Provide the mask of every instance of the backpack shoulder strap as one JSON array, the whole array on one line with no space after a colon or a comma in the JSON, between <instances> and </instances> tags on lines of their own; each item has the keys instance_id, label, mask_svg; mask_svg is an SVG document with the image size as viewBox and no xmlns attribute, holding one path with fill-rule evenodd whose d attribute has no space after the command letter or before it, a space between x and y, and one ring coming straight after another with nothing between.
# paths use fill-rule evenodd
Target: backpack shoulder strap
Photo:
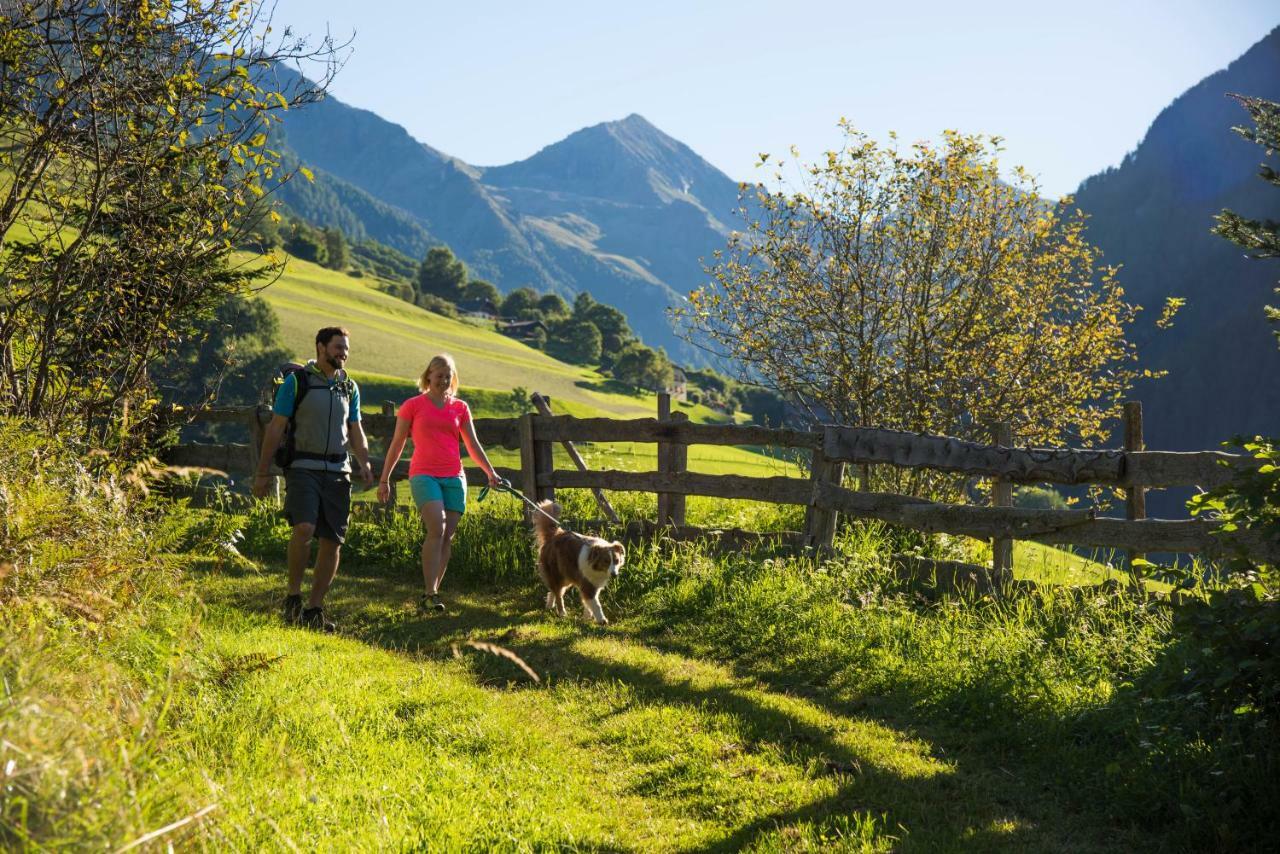
<instances>
[{"instance_id":1,"label":"backpack shoulder strap","mask_svg":"<svg viewBox=\"0 0 1280 854\"><path fill-rule=\"evenodd\" d=\"M295 419L302 400L310 389L310 383L308 375L308 369L304 366L299 366L286 371L285 377L293 376L295 384L295 392L292 410L290 417L290 422Z\"/></svg>"}]
</instances>

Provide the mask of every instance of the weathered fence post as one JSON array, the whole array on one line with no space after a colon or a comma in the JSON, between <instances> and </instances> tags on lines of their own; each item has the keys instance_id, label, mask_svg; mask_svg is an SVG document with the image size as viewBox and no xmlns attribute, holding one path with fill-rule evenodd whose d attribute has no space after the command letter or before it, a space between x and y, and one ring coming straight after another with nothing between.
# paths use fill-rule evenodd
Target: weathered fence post
<instances>
[{"instance_id":1,"label":"weathered fence post","mask_svg":"<svg viewBox=\"0 0 1280 854\"><path fill-rule=\"evenodd\" d=\"M837 517L836 511L818 507L811 502L806 509L804 540L806 546L818 553L827 552L833 549ZM827 459L823 449L825 442L820 442L813 452L810 479L816 493L818 484L824 482L840 486L843 480L846 463Z\"/></svg>"},{"instance_id":2,"label":"weathered fence post","mask_svg":"<svg viewBox=\"0 0 1280 854\"><path fill-rule=\"evenodd\" d=\"M688 446L682 443L673 443L668 446L667 459L667 471L674 474L679 474L685 472L687 468ZM686 494L669 494L668 499L669 524L678 529L686 526ZM671 414L670 420L675 423L688 422L688 414L681 412Z\"/></svg>"},{"instance_id":3,"label":"weathered fence post","mask_svg":"<svg viewBox=\"0 0 1280 854\"><path fill-rule=\"evenodd\" d=\"M1124 447L1127 452L1145 450L1143 431L1142 405L1140 401L1129 401L1124 404L1123 412L1124 426ZM1131 486L1126 489L1126 519L1133 521L1146 518L1145 488L1140 486ZM1127 561L1130 567L1134 559L1145 558L1143 553L1132 551L1126 551Z\"/></svg>"},{"instance_id":4,"label":"weathered fence post","mask_svg":"<svg viewBox=\"0 0 1280 854\"><path fill-rule=\"evenodd\" d=\"M554 470L550 442L534 440L534 419L540 417L535 413L526 413L520 417L520 437L524 495L536 502L546 499L554 500L554 488L547 486L539 486L538 482L540 475L550 473ZM532 521L532 511L526 508L526 518Z\"/></svg>"},{"instance_id":5,"label":"weathered fence post","mask_svg":"<svg viewBox=\"0 0 1280 854\"><path fill-rule=\"evenodd\" d=\"M620 519L601 489L593 486L592 491L598 505L608 520L614 524L620 524ZM579 471L588 471L587 466L572 441L562 439L562 445L572 461ZM531 400L539 413L545 416L551 416L550 398L534 391L531 395Z\"/></svg>"},{"instance_id":6,"label":"weathered fence post","mask_svg":"<svg viewBox=\"0 0 1280 854\"><path fill-rule=\"evenodd\" d=\"M667 524L671 514L671 494L660 492L657 495L657 504L656 521L659 526ZM660 440L657 444L657 463L656 468L658 472L669 472L671 444ZM671 402L670 395L664 391L657 395L657 417L659 422L665 422L669 420L671 413Z\"/></svg>"},{"instance_id":7,"label":"weathered fence post","mask_svg":"<svg viewBox=\"0 0 1280 854\"><path fill-rule=\"evenodd\" d=\"M998 584L1012 579L1013 563L1013 540L1006 538L994 538L992 542L992 560L993 580ZM992 487L992 505L998 507L1013 507L1012 483L1006 478L999 477L994 479ZM1012 430L1009 422L998 422L995 428L995 444L1003 448L1010 448L1013 444Z\"/></svg>"},{"instance_id":8,"label":"weathered fence post","mask_svg":"<svg viewBox=\"0 0 1280 854\"><path fill-rule=\"evenodd\" d=\"M384 509L388 516L396 511L398 504L398 483L393 469L388 475L389 500ZM396 407L393 401L383 401L382 406L382 415L395 418L396 413ZM395 425L393 420L391 428L386 437L386 445L383 450L384 458L390 446L395 432Z\"/></svg>"}]
</instances>

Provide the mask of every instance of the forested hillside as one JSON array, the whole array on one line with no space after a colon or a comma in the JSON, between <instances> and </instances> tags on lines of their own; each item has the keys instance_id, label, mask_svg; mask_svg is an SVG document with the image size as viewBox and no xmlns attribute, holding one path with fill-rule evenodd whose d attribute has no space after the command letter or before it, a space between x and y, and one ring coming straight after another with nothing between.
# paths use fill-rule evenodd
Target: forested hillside
<instances>
[{"instance_id":1,"label":"forested hillside","mask_svg":"<svg viewBox=\"0 0 1280 854\"><path fill-rule=\"evenodd\" d=\"M1085 180L1076 196L1079 206L1092 216L1087 238L1102 248L1109 263L1123 265L1119 276L1130 299L1155 312L1169 295L1187 298L1172 334L1157 334L1139 344L1147 367L1169 371L1167 378L1140 383L1133 394L1146 408L1146 439L1150 447L1183 450L1211 448L1235 434L1276 433L1280 406L1280 354L1262 312L1280 275L1276 264L1246 258L1239 247L1211 233L1215 216L1225 207L1251 217L1280 219L1275 191L1257 176L1266 151L1230 130L1233 126L1249 126L1249 116L1227 93L1280 99L1280 30L1275 30L1231 65L1187 91L1157 117L1142 141L1120 166Z\"/></svg>"}]
</instances>

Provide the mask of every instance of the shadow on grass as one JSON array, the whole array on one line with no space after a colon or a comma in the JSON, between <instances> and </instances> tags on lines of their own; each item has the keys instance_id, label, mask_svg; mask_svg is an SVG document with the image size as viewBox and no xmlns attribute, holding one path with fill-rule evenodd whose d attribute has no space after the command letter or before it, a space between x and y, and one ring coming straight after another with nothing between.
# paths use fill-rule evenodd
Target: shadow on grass
<instances>
[{"instance_id":1,"label":"shadow on grass","mask_svg":"<svg viewBox=\"0 0 1280 854\"><path fill-rule=\"evenodd\" d=\"M760 842L788 849L808 827L821 829L861 811L876 816L881 831L898 837L910 848L933 850L1023 850L1044 840L1032 833L1041 816L1023 814L1016 784L976 757L958 762L957 752L934 743L902 745L926 760L940 757L945 765L930 776L904 774L840 742L831 723L814 723L816 709L852 722L879 725L903 742L924 740L897 721L855 713L817 687L799 693L794 685L775 685L750 668L735 668L737 680L703 687L680 675L682 659L690 656L678 645L618 626L600 629L571 614L567 625L542 611L543 589L534 582L498 588L488 583L446 579L448 613L420 615L415 608L421 581L411 573L384 574L362 567L338 577L329 603L344 636L400 654L429 659L450 658L453 645L474 638L508 647L547 681L608 688L621 683L635 703L727 715L747 751L771 751L809 780L828 777L836 781L836 790L808 803L780 808L725 827L725 836L705 850L736 851ZM283 581L283 569L263 571L224 570L221 575L243 583L212 585L206 602L274 619ZM708 821L722 821L704 792L681 793L680 771L661 757L649 761L629 791L648 800L672 802ZM501 690L533 688L509 661L480 653L467 653L477 683ZM590 650L590 639L618 638L666 659L660 666L644 666ZM609 751L609 739L600 735L594 749ZM775 707L762 692L787 697Z\"/></svg>"}]
</instances>

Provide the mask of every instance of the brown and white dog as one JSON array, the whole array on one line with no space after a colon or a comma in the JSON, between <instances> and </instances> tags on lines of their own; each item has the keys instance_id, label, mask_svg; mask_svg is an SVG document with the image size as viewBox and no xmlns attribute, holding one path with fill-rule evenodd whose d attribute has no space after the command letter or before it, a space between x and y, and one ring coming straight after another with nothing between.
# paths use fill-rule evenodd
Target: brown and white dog
<instances>
[{"instance_id":1,"label":"brown and white dog","mask_svg":"<svg viewBox=\"0 0 1280 854\"><path fill-rule=\"evenodd\" d=\"M553 501L542 501L539 506L546 516L540 513L534 514L536 542L538 546L538 572L548 589L546 607L561 616L565 616L564 593L571 586L578 588L583 603L585 615L602 626L608 623L599 601L599 594L618 573L625 560L625 550L622 544L565 530L548 516L558 519L561 507Z\"/></svg>"}]
</instances>

